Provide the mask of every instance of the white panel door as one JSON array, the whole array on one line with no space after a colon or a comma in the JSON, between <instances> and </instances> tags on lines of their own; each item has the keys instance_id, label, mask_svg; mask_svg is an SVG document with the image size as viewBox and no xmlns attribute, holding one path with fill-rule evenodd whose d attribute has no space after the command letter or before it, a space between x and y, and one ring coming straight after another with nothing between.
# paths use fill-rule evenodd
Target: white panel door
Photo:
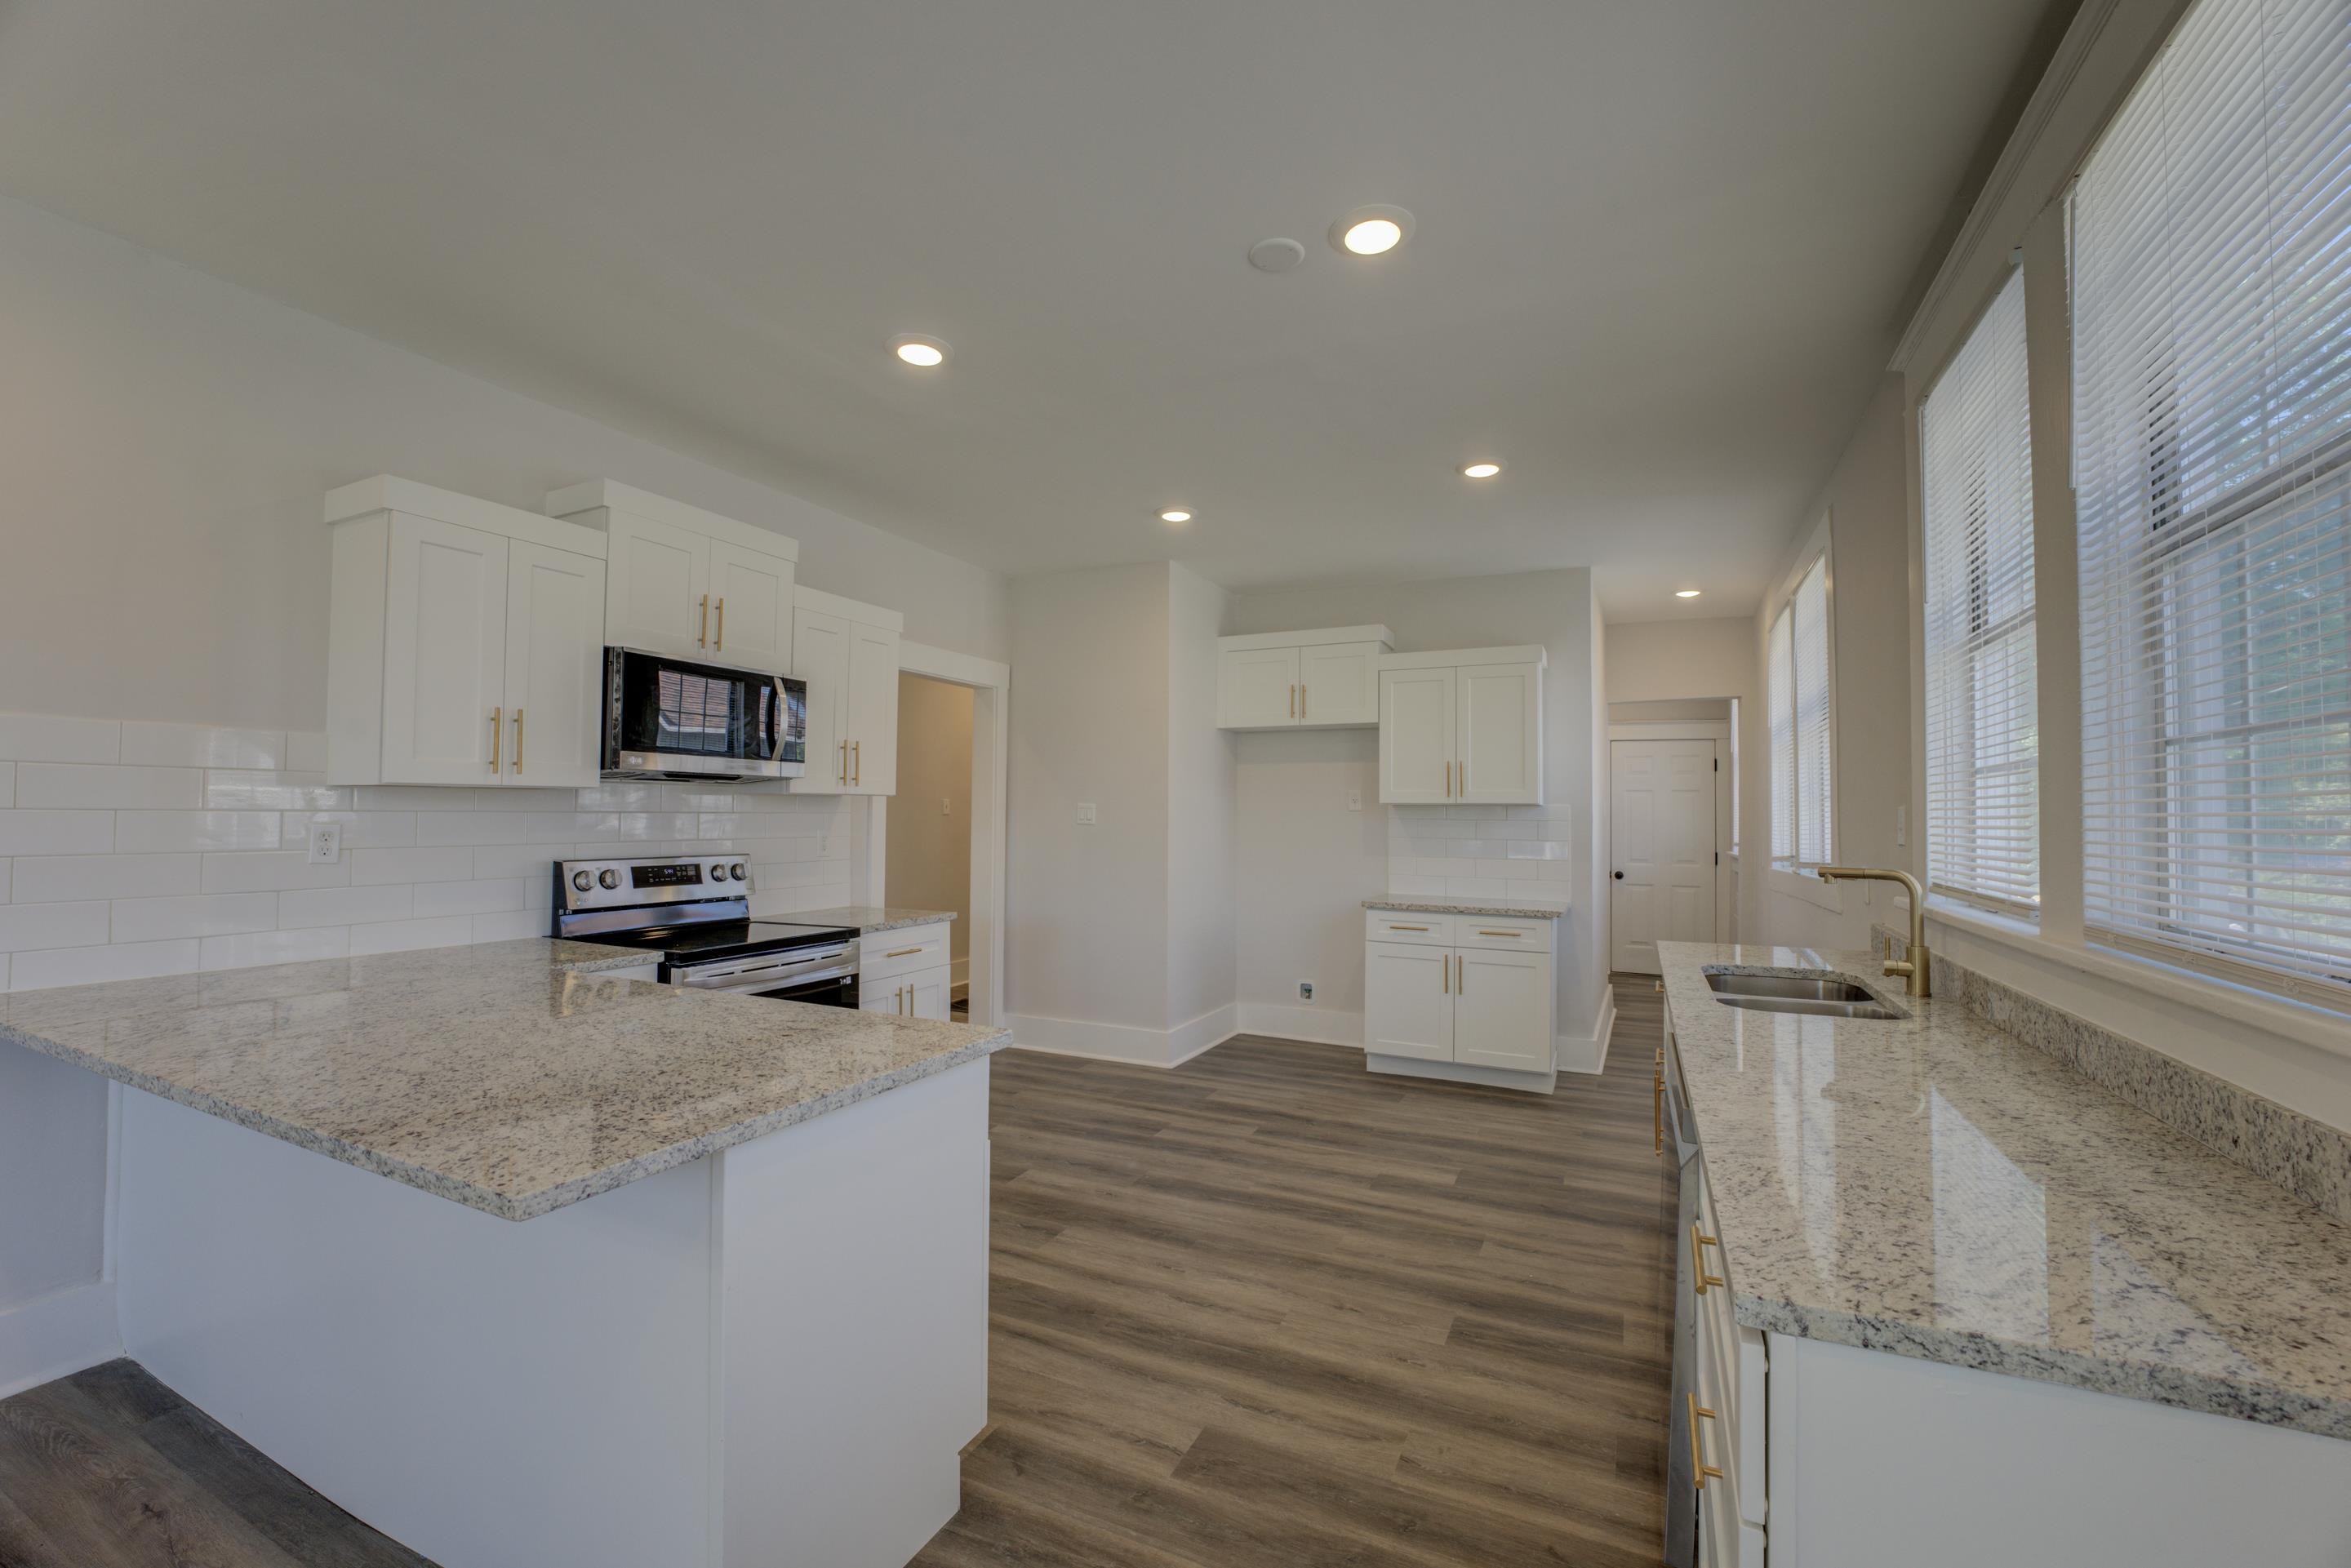
<instances>
[{"instance_id":1,"label":"white panel door","mask_svg":"<svg viewBox=\"0 0 2351 1568\"><path fill-rule=\"evenodd\" d=\"M1284 728L1296 724L1301 653L1296 648L1222 650L1219 656L1218 727L1228 728Z\"/></svg>"},{"instance_id":2,"label":"white panel door","mask_svg":"<svg viewBox=\"0 0 2351 1568\"><path fill-rule=\"evenodd\" d=\"M708 652L710 538L668 524L612 510L608 515L608 570L607 640L611 644L684 658L703 658Z\"/></svg>"},{"instance_id":3,"label":"white panel door","mask_svg":"<svg viewBox=\"0 0 2351 1568\"><path fill-rule=\"evenodd\" d=\"M1541 671L1536 664L1464 665L1458 672L1458 727L1457 796L1465 802L1479 804L1541 804L1542 800L1542 737L1540 706Z\"/></svg>"},{"instance_id":4,"label":"white panel door","mask_svg":"<svg viewBox=\"0 0 2351 1568\"><path fill-rule=\"evenodd\" d=\"M1311 646L1299 650L1299 719L1303 726L1366 726L1378 722L1378 659L1383 649L1377 642Z\"/></svg>"},{"instance_id":5,"label":"white panel door","mask_svg":"<svg viewBox=\"0 0 2351 1568\"><path fill-rule=\"evenodd\" d=\"M1716 741L1706 739L1612 742L1611 748L1611 966L1618 971L1660 973L1656 946L1660 940L1706 942L1714 940Z\"/></svg>"},{"instance_id":6,"label":"white panel door","mask_svg":"<svg viewBox=\"0 0 2351 1568\"><path fill-rule=\"evenodd\" d=\"M1455 977L1455 1061L1464 1063L1535 1072L1552 1071L1554 1064L1552 1029L1553 1008L1552 964L1549 955L1497 950L1457 949Z\"/></svg>"},{"instance_id":7,"label":"white panel door","mask_svg":"<svg viewBox=\"0 0 2351 1568\"><path fill-rule=\"evenodd\" d=\"M848 743L843 723L850 674L851 622L839 616L801 609L793 617L791 674L808 684L806 771L791 784L795 794L845 794L850 778Z\"/></svg>"},{"instance_id":8,"label":"white panel door","mask_svg":"<svg viewBox=\"0 0 2351 1568\"><path fill-rule=\"evenodd\" d=\"M1452 979L1453 953L1447 948L1371 942L1366 945L1364 1048L1367 1052L1449 1061L1455 1056L1455 1018Z\"/></svg>"},{"instance_id":9,"label":"white panel door","mask_svg":"<svg viewBox=\"0 0 2351 1568\"><path fill-rule=\"evenodd\" d=\"M509 541L505 538L413 515L393 514L390 535L384 658L383 783L484 785L496 783L504 755L506 706L503 678Z\"/></svg>"},{"instance_id":10,"label":"white panel door","mask_svg":"<svg viewBox=\"0 0 2351 1568\"><path fill-rule=\"evenodd\" d=\"M1450 668L1410 668L1380 671L1379 756L1379 800L1384 803L1447 803L1455 800L1455 741L1456 671Z\"/></svg>"},{"instance_id":11,"label":"white panel door","mask_svg":"<svg viewBox=\"0 0 2351 1568\"><path fill-rule=\"evenodd\" d=\"M850 649L843 732L850 742L850 793L887 797L895 793L901 633L852 622L850 625Z\"/></svg>"},{"instance_id":12,"label":"white panel door","mask_svg":"<svg viewBox=\"0 0 2351 1568\"><path fill-rule=\"evenodd\" d=\"M517 539L509 541L504 685L509 727L498 782L547 787L592 787L598 782L601 764L600 727L606 565L601 560Z\"/></svg>"},{"instance_id":13,"label":"white panel door","mask_svg":"<svg viewBox=\"0 0 2351 1568\"><path fill-rule=\"evenodd\" d=\"M715 538L709 542L709 589L712 603L708 656L712 662L773 674L782 671L789 661L795 569L793 561Z\"/></svg>"}]
</instances>

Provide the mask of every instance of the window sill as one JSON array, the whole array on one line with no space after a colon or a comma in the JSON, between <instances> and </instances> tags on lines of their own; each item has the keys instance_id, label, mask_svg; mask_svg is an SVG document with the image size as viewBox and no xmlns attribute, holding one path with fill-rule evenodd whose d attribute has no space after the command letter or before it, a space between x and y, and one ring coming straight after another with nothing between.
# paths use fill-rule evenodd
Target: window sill
<instances>
[{"instance_id":1,"label":"window sill","mask_svg":"<svg viewBox=\"0 0 2351 1568\"><path fill-rule=\"evenodd\" d=\"M2116 949L2061 943L2043 936L2036 925L1930 897L1926 915L1930 923L2034 961L2118 985L2138 996L2186 1008L2212 1019L2229 1031L2253 1030L2287 1039L2338 1057L2351 1057L2351 1034L2343 1013Z\"/></svg>"}]
</instances>

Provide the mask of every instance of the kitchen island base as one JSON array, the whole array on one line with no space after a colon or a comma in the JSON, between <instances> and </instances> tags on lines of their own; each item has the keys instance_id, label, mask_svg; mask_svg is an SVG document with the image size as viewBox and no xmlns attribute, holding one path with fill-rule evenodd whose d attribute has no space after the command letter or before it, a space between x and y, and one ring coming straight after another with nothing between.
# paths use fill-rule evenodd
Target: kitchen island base
<instances>
[{"instance_id":1,"label":"kitchen island base","mask_svg":"<svg viewBox=\"0 0 2351 1568\"><path fill-rule=\"evenodd\" d=\"M733 1568L900 1568L958 1508L959 1449L986 1426L987 1061L982 1058L527 1221L509 1222L136 1090L122 1089L116 1244L118 1300L125 1350L173 1388L353 1514L449 1568L642 1568L652 1563ZM524 1128L517 1136L578 1137L576 1128Z\"/></svg>"}]
</instances>

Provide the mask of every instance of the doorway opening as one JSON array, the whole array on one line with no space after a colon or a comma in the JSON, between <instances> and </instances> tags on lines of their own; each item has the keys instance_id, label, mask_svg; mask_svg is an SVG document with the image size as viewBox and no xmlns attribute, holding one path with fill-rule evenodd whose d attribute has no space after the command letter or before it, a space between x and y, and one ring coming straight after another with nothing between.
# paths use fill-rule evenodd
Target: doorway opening
<instances>
[{"instance_id":1,"label":"doorway opening","mask_svg":"<svg viewBox=\"0 0 2351 1568\"><path fill-rule=\"evenodd\" d=\"M1732 707L1729 699L1695 699L1672 703L1613 704L1610 712L1610 846L1609 953L1613 971L1659 974L1658 941L1725 942L1735 940L1735 855L1730 857L1736 759L1732 741Z\"/></svg>"}]
</instances>

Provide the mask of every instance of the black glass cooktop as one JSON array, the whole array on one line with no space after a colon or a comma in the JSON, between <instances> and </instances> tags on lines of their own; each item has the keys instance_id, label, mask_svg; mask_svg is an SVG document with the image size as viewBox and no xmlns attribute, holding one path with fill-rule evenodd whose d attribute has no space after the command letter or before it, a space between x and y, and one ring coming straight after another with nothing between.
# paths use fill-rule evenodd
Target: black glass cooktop
<instances>
[{"instance_id":1,"label":"black glass cooktop","mask_svg":"<svg viewBox=\"0 0 2351 1568\"><path fill-rule=\"evenodd\" d=\"M764 921L717 921L690 925L580 936L570 938L659 953L674 963L697 963L770 952L780 952L855 939L860 934L854 928Z\"/></svg>"}]
</instances>

